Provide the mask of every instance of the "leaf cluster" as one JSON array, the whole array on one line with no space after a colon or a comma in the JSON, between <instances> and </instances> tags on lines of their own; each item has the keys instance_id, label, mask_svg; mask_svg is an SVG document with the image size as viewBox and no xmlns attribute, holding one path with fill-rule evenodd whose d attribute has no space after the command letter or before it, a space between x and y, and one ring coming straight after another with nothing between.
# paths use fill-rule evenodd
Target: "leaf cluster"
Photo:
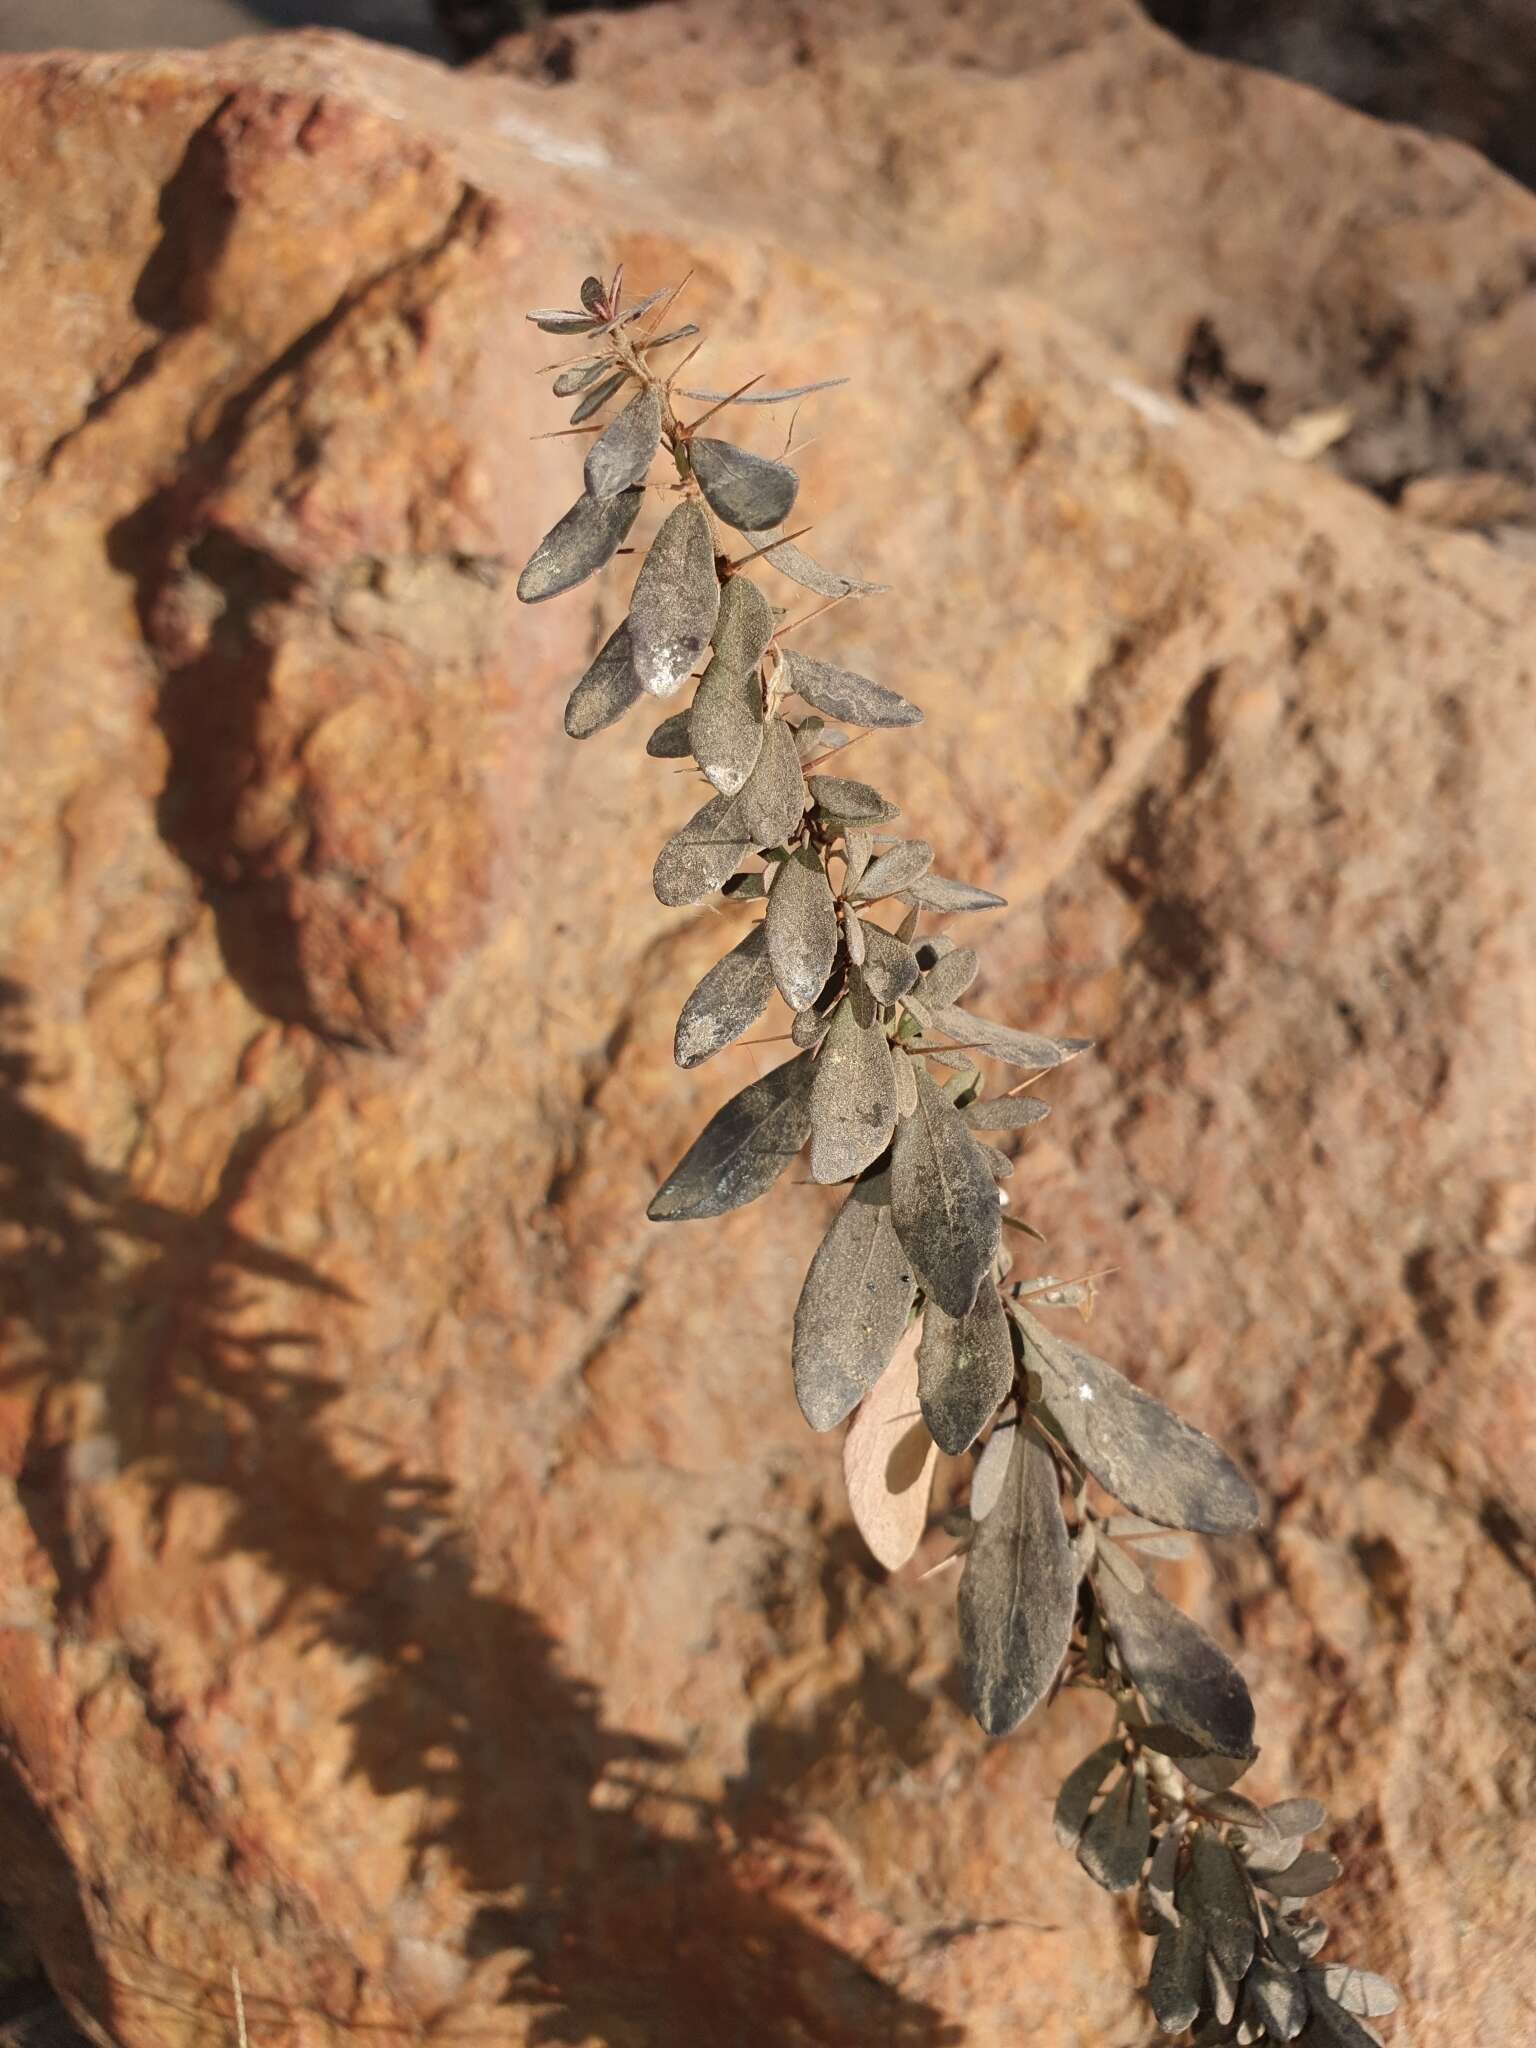
<instances>
[{"instance_id":1,"label":"leaf cluster","mask_svg":"<svg viewBox=\"0 0 1536 2048\"><path fill-rule=\"evenodd\" d=\"M791 1055L729 1096L656 1190L647 1213L659 1224L712 1218L760 1199L800 1157L812 1182L845 1190L803 1282L793 1322L793 1389L813 1430L847 1427L843 1465L853 1516L881 1565L899 1570L921 1544L938 1457L973 1458L967 1506L953 1518L962 1677L972 1712L987 1734L1004 1735L1065 1684L1100 1690L1115 1706L1115 1734L1068 1776L1056 1808L1057 1836L1106 1890L1136 1894L1140 1929L1155 1940L1146 1995L1160 2025L1204 2043L1281 2041L1354 2048L1395 2000L1371 1973L1314 1962L1325 1933L1308 1902L1339 1874L1331 1857L1302 1843L1324 1820L1311 1800L1259 1807L1233 1789L1258 1756L1248 1688L1221 1648L1151 1584L1152 1566L1186 1553L1190 1534L1227 1537L1256 1527L1261 1505L1240 1469L1212 1439L1041 1317L1053 1309L1092 1313L1095 1281L1016 1277L1004 1225L1013 1159L990 1139L1019 1138L1049 1113L1034 1084L1088 1049L1089 1041L1018 1028L971 1008L981 955L921 921L1001 908L1000 895L935 873L933 846L904 829L886 792L826 768L856 731L917 727L922 711L890 686L783 644L792 628L752 573L766 567L833 604L883 587L825 569L793 545L799 478L789 462L699 431L728 406L793 401L816 389L680 392L662 354L697 332L691 323L662 330L675 292L621 304L622 274L583 281L579 307L530 314L541 329L578 338L585 353L554 368L556 395L577 397L571 429L597 434L585 456L582 494L536 547L517 589L531 603L575 587L614 558L653 488L669 506L636 574L627 614L569 693L566 732L587 740L642 702L692 695L651 731L649 754L691 764L702 784L699 807L656 853L652 881L660 903L762 906L684 1001L673 1041L677 1065L690 1070L741 1042L778 997L789 1008ZM1044 1240L1011 1214L1012 1244ZM689 422L675 408L691 396L709 409Z\"/></svg>"}]
</instances>

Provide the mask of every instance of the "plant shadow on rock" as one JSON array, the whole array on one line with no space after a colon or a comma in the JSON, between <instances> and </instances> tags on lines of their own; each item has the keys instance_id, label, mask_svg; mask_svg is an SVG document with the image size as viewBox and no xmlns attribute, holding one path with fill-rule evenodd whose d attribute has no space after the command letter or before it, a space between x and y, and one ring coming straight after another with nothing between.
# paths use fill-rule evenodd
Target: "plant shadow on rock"
<instances>
[{"instance_id":1,"label":"plant shadow on rock","mask_svg":"<svg viewBox=\"0 0 1536 2048\"><path fill-rule=\"evenodd\" d=\"M378 1673L349 1714L355 1767L380 1796L423 1794L417 1859L447 1858L478 1904L467 1942L471 1962L516 1950L505 2002L531 2008L529 2040L552 2043L599 2041L621 2048L688 2037L755 2048L797 2037L828 2044L874 2040L937 2048L964 2038L929 2007L905 1999L742 1878L722 1816L701 1807L683 1839L642 1817L646 1787L623 1771L667 1761L663 1746L604 1725L600 1695L558 1670L555 1645L538 1618L476 1584L472 1558L453 1523L449 1482L391 1463L369 1474L349 1469L326 1438L325 1417L345 1386L301 1362L318 1339L267 1314L267 1293L286 1289L343 1305L354 1297L312 1266L239 1231L231 1215L278 1129L258 1130L236 1147L213 1201L191 1215L135 1194L122 1174L94 1166L77 1138L32 1107L23 989L0 980L0 1201L14 1228L0 1257L0 1312L28 1355L0 1383L38 1390L17 1496L55 1573L60 1630L87 1629L96 1565L86 1519L76 1522L69 1473L80 1392L96 1389L95 1434L111 1439L119 1471L149 1476L166 1502L178 1488L218 1488L230 1501L218 1554L257 1556L289 1589L278 1614L315 1615L315 1635ZM70 1875L32 1860L18 1903L54 1972L110 2030L114 1985L94 1961L84 1916L63 1922L52 1903ZM0 1787L46 1848L52 1834L15 1787ZM773 1860L765 1829L755 1861L766 1871ZM153 1698L153 1658L138 1677ZM254 2019L265 2003L247 1986Z\"/></svg>"}]
</instances>

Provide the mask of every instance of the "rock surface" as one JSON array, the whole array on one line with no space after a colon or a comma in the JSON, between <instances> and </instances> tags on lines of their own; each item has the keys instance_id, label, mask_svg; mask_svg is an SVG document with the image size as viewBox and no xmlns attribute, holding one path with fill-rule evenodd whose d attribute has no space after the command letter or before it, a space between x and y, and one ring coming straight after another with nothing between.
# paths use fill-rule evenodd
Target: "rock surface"
<instances>
[{"instance_id":1,"label":"rock surface","mask_svg":"<svg viewBox=\"0 0 1536 2048\"><path fill-rule=\"evenodd\" d=\"M772 1051L671 1069L675 1010L741 913L664 913L647 884L654 846L694 801L628 724L577 748L559 729L564 691L616 620L627 578L519 611L507 577L577 488L520 314L621 255L639 288L692 270L702 382L851 373L799 458L822 555L897 586L805 635L925 705L924 733L872 735L860 761L964 872L1011 897L985 933L988 1009L1102 1045L1059 1077L1011 1189L1066 1267L1119 1266L1094 1339L1246 1458L1271 1507L1262 1532L1168 1578L1244 1660L1261 1713L1260 1789L1317 1791L1334 1811L1339 1949L1403 1984L1400 2043L1531 2034L1533 1437L1532 576L1518 517L1457 533L1387 503L1404 479L1529 478L1536 203L1473 158L1183 52L1127 7L829 6L786 32L743 3L571 26L574 76L552 92L533 43L473 77L323 36L178 58L31 60L0 67L8 347L0 371L6 842L0 1772L12 1898L71 2003L128 2048L227 2038L233 1965L258 2047L421 2035L603 2044L1142 2043L1137 1936L1050 1843L1047 1801L1100 1718L1072 1703L990 1748L955 1700L951 1588L867 1567L848 1531L835 1442L805 1432L788 1383L788 1321L828 1198L802 1187L709 1226L650 1227L643 1203L708 1112Z\"/></svg>"}]
</instances>

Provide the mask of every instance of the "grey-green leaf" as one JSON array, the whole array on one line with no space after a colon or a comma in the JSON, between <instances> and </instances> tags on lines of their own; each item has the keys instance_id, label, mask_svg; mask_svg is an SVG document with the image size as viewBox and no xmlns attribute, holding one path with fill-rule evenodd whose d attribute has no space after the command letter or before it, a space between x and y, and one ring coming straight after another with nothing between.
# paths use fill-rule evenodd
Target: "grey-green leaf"
<instances>
[{"instance_id":1,"label":"grey-green leaf","mask_svg":"<svg viewBox=\"0 0 1536 2048\"><path fill-rule=\"evenodd\" d=\"M1266 1957L1259 1957L1252 1966L1244 1984L1244 2010L1255 2018L1273 2040L1286 2043L1294 2040L1305 2025L1309 2008L1303 1985L1290 1972Z\"/></svg>"},{"instance_id":2,"label":"grey-green leaf","mask_svg":"<svg viewBox=\"0 0 1536 2048\"><path fill-rule=\"evenodd\" d=\"M590 386L604 371L612 359L604 353L587 362L571 365L557 375L552 386L553 394L558 397L572 396Z\"/></svg>"},{"instance_id":3,"label":"grey-green leaf","mask_svg":"<svg viewBox=\"0 0 1536 2048\"><path fill-rule=\"evenodd\" d=\"M898 1047L894 1047L892 1052L896 1107L898 1118L908 1118L915 1113L917 1106L916 1060ZM866 959L866 980L868 984L868 961Z\"/></svg>"},{"instance_id":4,"label":"grey-green leaf","mask_svg":"<svg viewBox=\"0 0 1536 2048\"><path fill-rule=\"evenodd\" d=\"M1040 1373L1046 1398L1074 1455L1106 1490L1135 1513L1163 1525L1213 1535L1235 1534L1256 1527L1261 1510L1256 1494L1236 1466L1216 1443L1102 1361L1045 1325L1020 1304L1013 1308L1034 1368Z\"/></svg>"},{"instance_id":5,"label":"grey-green leaf","mask_svg":"<svg viewBox=\"0 0 1536 2048\"><path fill-rule=\"evenodd\" d=\"M1001 1236L1000 1209L992 1175L950 1099L936 1086L923 1061L913 1063L918 1098L916 1111L898 1125L892 1161L892 1202L895 1225L927 1295L949 1316L967 1315L997 1252Z\"/></svg>"},{"instance_id":6,"label":"grey-green leaf","mask_svg":"<svg viewBox=\"0 0 1536 2048\"><path fill-rule=\"evenodd\" d=\"M732 1043L760 1017L773 994L774 980L767 954L765 927L758 921L743 939L706 973L687 1000L680 1015L675 1036L675 1059L680 1068L691 1069Z\"/></svg>"},{"instance_id":7,"label":"grey-green leaf","mask_svg":"<svg viewBox=\"0 0 1536 2048\"><path fill-rule=\"evenodd\" d=\"M827 570L789 541L781 541L777 529L772 527L767 529L746 531L745 536L754 548L773 548L764 558L788 578L822 596L830 598L848 598L883 593L890 588L884 584L860 579Z\"/></svg>"},{"instance_id":8,"label":"grey-green leaf","mask_svg":"<svg viewBox=\"0 0 1536 2048\"><path fill-rule=\"evenodd\" d=\"M1200 2008L1204 1984L1205 1947L1198 1928L1186 1918L1176 1927L1166 1929L1158 1938L1148 1979L1148 1998L1159 2025L1170 2034L1182 2033L1192 2025Z\"/></svg>"},{"instance_id":9,"label":"grey-green leaf","mask_svg":"<svg viewBox=\"0 0 1536 2048\"><path fill-rule=\"evenodd\" d=\"M759 849L783 846L798 830L806 808L807 793L792 733L782 717L769 718L756 764L740 795L743 822Z\"/></svg>"},{"instance_id":10,"label":"grey-green leaf","mask_svg":"<svg viewBox=\"0 0 1536 2048\"><path fill-rule=\"evenodd\" d=\"M891 728L912 726L922 721L923 713L905 698L861 675L815 659L795 649L784 650L789 686L824 714L867 728Z\"/></svg>"},{"instance_id":11,"label":"grey-green leaf","mask_svg":"<svg viewBox=\"0 0 1536 2048\"><path fill-rule=\"evenodd\" d=\"M1297 2038L1304 2048L1376 2048L1380 2038L1370 2029L1320 1992L1314 1990L1310 1995L1311 2013L1306 2027Z\"/></svg>"},{"instance_id":12,"label":"grey-green leaf","mask_svg":"<svg viewBox=\"0 0 1536 2048\"><path fill-rule=\"evenodd\" d=\"M714 540L707 514L695 499L677 505L660 527L638 575L631 600L630 622L635 670L643 688L660 697L673 693L692 670L714 630L721 595L714 562Z\"/></svg>"},{"instance_id":13,"label":"grey-green leaf","mask_svg":"<svg viewBox=\"0 0 1536 2048\"><path fill-rule=\"evenodd\" d=\"M689 1220L720 1215L757 1199L769 1189L809 1138L809 1097L814 1063L806 1053L777 1067L732 1098L714 1116L651 1201L646 1214L653 1221Z\"/></svg>"},{"instance_id":14,"label":"grey-green leaf","mask_svg":"<svg viewBox=\"0 0 1536 2048\"><path fill-rule=\"evenodd\" d=\"M1175 1903L1175 1895L1179 1857L1183 1837L1175 1827L1169 1826L1159 1838L1146 1879L1145 1896L1150 1913L1158 1928L1178 1926L1181 1917Z\"/></svg>"},{"instance_id":15,"label":"grey-green leaf","mask_svg":"<svg viewBox=\"0 0 1536 2048\"><path fill-rule=\"evenodd\" d=\"M1375 1973L1335 1963L1306 1973L1308 1983L1317 1985L1319 1989L1347 2012L1366 2017L1387 2017L1396 2010L1399 2002L1397 1991L1387 1980Z\"/></svg>"},{"instance_id":16,"label":"grey-green leaf","mask_svg":"<svg viewBox=\"0 0 1536 2048\"><path fill-rule=\"evenodd\" d=\"M619 624L571 692L566 706L564 724L568 736L578 739L589 737L615 723L643 695L632 671L627 622Z\"/></svg>"},{"instance_id":17,"label":"grey-green leaf","mask_svg":"<svg viewBox=\"0 0 1536 2048\"><path fill-rule=\"evenodd\" d=\"M1150 1847L1150 1811L1145 1772L1127 1768L1084 1831L1078 1846L1078 1861L1092 1879L1111 1894L1132 1890L1139 1878Z\"/></svg>"},{"instance_id":18,"label":"grey-green leaf","mask_svg":"<svg viewBox=\"0 0 1536 2048\"><path fill-rule=\"evenodd\" d=\"M644 490L639 485L600 502L584 494L540 542L518 580L517 595L525 603L540 602L572 588L602 567L618 549L634 524L644 499Z\"/></svg>"},{"instance_id":19,"label":"grey-green leaf","mask_svg":"<svg viewBox=\"0 0 1536 2048\"><path fill-rule=\"evenodd\" d=\"M984 1054L1012 1064L1047 1070L1058 1065L1087 1042L1056 1040L976 1017L953 1003L934 1008L934 1021L939 1028Z\"/></svg>"},{"instance_id":20,"label":"grey-green leaf","mask_svg":"<svg viewBox=\"0 0 1536 2048\"><path fill-rule=\"evenodd\" d=\"M728 880L753 844L742 828L738 799L718 795L705 804L682 829L663 845L653 868L653 884L658 900L668 907L681 907L701 901Z\"/></svg>"},{"instance_id":21,"label":"grey-green leaf","mask_svg":"<svg viewBox=\"0 0 1536 2048\"><path fill-rule=\"evenodd\" d=\"M793 1363L797 1400L812 1429L827 1430L842 1422L880 1377L904 1332L915 1292L914 1276L891 1223L888 1176L880 1175L853 1188L814 1256L799 1298L794 1322Z\"/></svg>"},{"instance_id":22,"label":"grey-green leaf","mask_svg":"<svg viewBox=\"0 0 1536 2048\"><path fill-rule=\"evenodd\" d=\"M957 1596L962 1669L971 1711L986 1734L1006 1734L1031 1712L1050 1688L1068 1648L1076 1604L1077 1568L1061 1508L1056 1468L1048 1452L1031 1436L1017 1445L998 1507L977 1527Z\"/></svg>"},{"instance_id":23,"label":"grey-green leaf","mask_svg":"<svg viewBox=\"0 0 1536 2048\"><path fill-rule=\"evenodd\" d=\"M744 576L731 577L723 588L714 635L715 652L694 695L690 719L690 749L709 781L722 793L735 794L744 787L757 761L763 741L765 709L758 664L773 632L772 614L763 593Z\"/></svg>"},{"instance_id":24,"label":"grey-green leaf","mask_svg":"<svg viewBox=\"0 0 1536 2048\"><path fill-rule=\"evenodd\" d=\"M838 932L834 899L821 857L811 847L800 847L783 863L769 895L766 924L768 953L775 981L786 1002L796 1011L808 1009L824 989L836 954Z\"/></svg>"},{"instance_id":25,"label":"grey-green leaf","mask_svg":"<svg viewBox=\"0 0 1536 2048\"><path fill-rule=\"evenodd\" d=\"M989 1100L977 1099L965 1105L959 1112L970 1129L986 1131L1007 1131L1025 1128L1042 1120L1049 1114L1049 1105L1035 1098L1027 1096L1006 1096Z\"/></svg>"},{"instance_id":26,"label":"grey-green leaf","mask_svg":"<svg viewBox=\"0 0 1536 2048\"><path fill-rule=\"evenodd\" d=\"M866 922L863 926L865 949L864 970L866 981L877 1001L884 1005L894 1004L911 990L917 980L919 971L915 955L908 946L881 927Z\"/></svg>"},{"instance_id":27,"label":"grey-green leaf","mask_svg":"<svg viewBox=\"0 0 1536 2048\"><path fill-rule=\"evenodd\" d=\"M797 474L784 463L758 456L724 441L705 437L689 441L689 457L694 475L711 509L731 527L748 531L779 525L791 510L798 490Z\"/></svg>"},{"instance_id":28,"label":"grey-green leaf","mask_svg":"<svg viewBox=\"0 0 1536 2048\"><path fill-rule=\"evenodd\" d=\"M1273 1829L1282 1836L1301 1836L1314 1832L1324 1826L1328 1814L1320 1801L1305 1797L1295 1797L1272 1803L1265 1808L1266 1818Z\"/></svg>"},{"instance_id":29,"label":"grey-green leaf","mask_svg":"<svg viewBox=\"0 0 1536 2048\"><path fill-rule=\"evenodd\" d=\"M924 840L910 840L897 843L873 859L862 875L853 893L856 902L869 903L899 892L927 873L933 858L933 848Z\"/></svg>"},{"instance_id":30,"label":"grey-green leaf","mask_svg":"<svg viewBox=\"0 0 1536 2048\"><path fill-rule=\"evenodd\" d=\"M662 423L661 395L653 388L641 387L589 448L584 467L585 488L590 495L601 500L643 481L659 447Z\"/></svg>"},{"instance_id":31,"label":"grey-green leaf","mask_svg":"<svg viewBox=\"0 0 1536 2048\"><path fill-rule=\"evenodd\" d=\"M1175 1892L1179 1912L1198 1921L1207 1945L1222 1971L1235 1982L1240 1982L1255 1956L1257 1941L1253 1904L1246 1880L1234 1856L1219 1834L1208 1827L1192 1830L1188 1864Z\"/></svg>"},{"instance_id":32,"label":"grey-green leaf","mask_svg":"<svg viewBox=\"0 0 1536 2048\"><path fill-rule=\"evenodd\" d=\"M623 386L628 378L628 372L621 369L587 391L580 399L569 417L571 426L579 424L601 409Z\"/></svg>"},{"instance_id":33,"label":"grey-green leaf","mask_svg":"<svg viewBox=\"0 0 1536 2048\"><path fill-rule=\"evenodd\" d=\"M1018 1432L1016 1417L1011 1404L998 1422L978 1457L969 1490L968 1510L973 1522L983 1521L996 1505L1006 1478Z\"/></svg>"},{"instance_id":34,"label":"grey-green leaf","mask_svg":"<svg viewBox=\"0 0 1536 2048\"><path fill-rule=\"evenodd\" d=\"M959 1319L949 1315L934 1301L925 1310L923 1340L918 1354L919 1400L925 1421L941 1450L957 1456L970 1448L1006 1396L1013 1382L1014 1360L1007 1318L996 1286L988 1278L980 1285L972 1309Z\"/></svg>"},{"instance_id":35,"label":"grey-green leaf","mask_svg":"<svg viewBox=\"0 0 1536 2048\"><path fill-rule=\"evenodd\" d=\"M979 956L973 948L956 946L936 960L926 971L917 991L924 1003L937 1013L956 1003L976 979L980 965Z\"/></svg>"},{"instance_id":36,"label":"grey-green leaf","mask_svg":"<svg viewBox=\"0 0 1536 2048\"><path fill-rule=\"evenodd\" d=\"M811 1176L817 1183L830 1184L852 1178L874 1162L890 1143L896 1120L895 1084L889 1043L879 1023L873 999L855 971L846 997L832 1016L831 1025L819 1055L811 1099Z\"/></svg>"},{"instance_id":37,"label":"grey-green leaf","mask_svg":"<svg viewBox=\"0 0 1536 2048\"><path fill-rule=\"evenodd\" d=\"M686 709L669 715L654 729L647 742L646 753L653 758L678 759L690 757L692 752L689 739L690 711ZM635 678L633 685L637 697L644 694ZM625 628L627 647L627 622Z\"/></svg>"},{"instance_id":38,"label":"grey-green leaf","mask_svg":"<svg viewBox=\"0 0 1536 2048\"><path fill-rule=\"evenodd\" d=\"M1222 1758L1246 1758L1253 1750L1254 1709L1245 1684L1230 1660L1196 1624L1149 1586L1134 1595L1108 1574L1094 1581L1098 1602L1124 1668L1151 1708L1153 1720L1167 1723Z\"/></svg>"},{"instance_id":39,"label":"grey-green leaf","mask_svg":"<svg viewBox=\"0 0 1536 2048\"><path fill-rule=\"evenodd\" d=\"M977 886L951 880L929 872L901 892L901 901L915 908L926 909L942 914L975 911L1005 906L1006 899Z\"/></svg>"},{"instance_id":40,"label":"grey-green leaf","mask_svg":"<svg viewBox=\"0 0 1536 2048\"><path fill-rule=\"evenodd\" d=\"M851 779L813 774L808 780L812 798L823 815L832 820L859 825L879 824L899 816L899 810L870 785Z\"/></svg>"},{"instance_id":41,"label":"grey-green leaf","mask_svg":"<svg viewBox=\"0 0 1536 2048\"><path fill-rule=\"evenodd\" d=\"M1065 1850L1075 1850L1099 1790L1110 1771L1123 1756L1124 1744L1118 1736L1102 1744L1075 1766L1063 1783L1055 1805L1053 1823L1057 1841Z\"/></svg>"},{"instance_id":42,"label":"grey-green leaf","mask_svg":"<svg viewBox=\"0 0 1536 2048\"><path fill-rule=\"evenodd\" d=\"M1274 1871L1262 1867L1258 1858L1254 1858L1250 1865L1255 1882L1265 1890L1279 1898L1304 1898L1314 1896L1331 1887L1341 1875L1341 1865L1330 1853L1318 1849L1303 1850L1284 1870Z\"/></svg>"}]
</instances>

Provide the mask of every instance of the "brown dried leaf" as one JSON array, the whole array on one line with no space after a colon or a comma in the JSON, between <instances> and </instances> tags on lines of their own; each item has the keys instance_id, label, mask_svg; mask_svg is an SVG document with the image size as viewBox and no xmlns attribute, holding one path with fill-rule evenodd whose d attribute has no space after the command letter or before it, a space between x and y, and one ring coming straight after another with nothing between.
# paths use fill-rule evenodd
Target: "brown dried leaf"
<instances>
[{"instance_id":1,"label":"brown dried leaf","mask_svg":"<svg viewBox=\"0 0 1536 2048\"><path fill-rule=\"evenodd\" d=\"M848 1500L855 1524L877 1562L889 1571L897 1571L912 1557L924 1532L938 1451L920 1417L916 1417L916 1351L921 1325L913 1323L903 1335L889 1364L854 1414L843 1444L843 1468Z\"/></svg>"}]
</instances>

